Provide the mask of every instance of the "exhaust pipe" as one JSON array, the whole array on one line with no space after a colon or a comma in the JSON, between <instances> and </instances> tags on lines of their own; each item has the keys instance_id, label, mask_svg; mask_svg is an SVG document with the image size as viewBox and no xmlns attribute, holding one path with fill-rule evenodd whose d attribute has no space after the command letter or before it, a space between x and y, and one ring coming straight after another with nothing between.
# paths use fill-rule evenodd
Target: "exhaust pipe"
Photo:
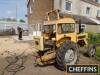
<instances>
[{"instance_id":1,"label":"exhaust pipe","mask_svg":"<svg viewBox=\"0 0 100 75\"><path fill-rule=\"evenodd\" d=\"M79 22L79 33L82 33L81 21L80 19Z\"/></svg>"}]
</instances>

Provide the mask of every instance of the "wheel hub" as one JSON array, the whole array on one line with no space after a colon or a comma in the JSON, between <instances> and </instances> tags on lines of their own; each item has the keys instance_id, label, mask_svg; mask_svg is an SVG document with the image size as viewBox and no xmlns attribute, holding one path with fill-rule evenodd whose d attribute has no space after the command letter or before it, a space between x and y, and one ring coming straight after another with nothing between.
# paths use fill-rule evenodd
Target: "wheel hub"
<instances>
[{"instance_id":1,"label":"wheel hub","mask_svg":"<svg viewBox=\"0 0 100 75\"><path fill-rule=\"evenodd\" d=\"M64 60L66 64L74 64L74 63L77 59L77 55L73 49L70 49L66 52Z\"/></svg>"},{"instance_id":2,"label":"wheel hub","mask_svg":"<svg viewBox=\"0 0 100 75\"><path fill-rule=\"evenodd\" d=\"M91 56L93 56L95 53L95 49L92 48L90 51Z\"/></svg>"}]
</instances>

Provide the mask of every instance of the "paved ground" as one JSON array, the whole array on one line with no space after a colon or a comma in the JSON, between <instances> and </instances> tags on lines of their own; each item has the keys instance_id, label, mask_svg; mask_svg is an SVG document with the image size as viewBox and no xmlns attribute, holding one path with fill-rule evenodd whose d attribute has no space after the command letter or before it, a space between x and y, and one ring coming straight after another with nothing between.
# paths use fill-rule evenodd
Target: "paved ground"
<instances>
[{"instance_id":1,"label":"paved ground","mask_svg":"<svg viewBox=\"0 0 100 75\"><path fill-rule=\"evenodd\" d=\"M34 64L34 57L33 55L36 50L35 50L33 46L33 42L30 40L28 39L33 37L24 37L24 41L19 41L17 40L17 36L12 36L14 37L0 37L0 75L81 75L83 74L67 74L64 72L57 69L52 65L43 67L35 67ZM99 62L96 60L91 58L91 59L87 57L83 56L85 55L80 54L80 59L79 64L100 64L100 62ZM19 59L17 62L13 55L23 55L18 58ZM13 66L8 66L10 67L6 66L13 61L12 60L16 62ZM19 70L20 71L15 71L15 69ZM16 66L20 66L21 67L16 67ZM83 75L88 75L89 74L85 74ZM10 56L10 58L7 57ZM26 61L23 61L24 60ZM23 62L25 63L22 63Z\"/></svg>"}]
</instances>

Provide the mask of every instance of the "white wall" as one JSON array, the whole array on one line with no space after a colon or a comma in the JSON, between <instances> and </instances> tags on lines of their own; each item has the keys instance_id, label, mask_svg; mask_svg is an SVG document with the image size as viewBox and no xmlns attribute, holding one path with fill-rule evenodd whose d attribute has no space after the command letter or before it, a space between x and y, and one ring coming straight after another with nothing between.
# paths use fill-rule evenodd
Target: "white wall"
<instances>
[{"instance_id":1,"label":"white wall","mask_svg":"<svg viewBox=\"0 0 100 75\"><path fill-rule=\"evenodd\" d=\"M72 13L75 14L79 14L80 12L80 0L68 0L72 2L72 4L71 11L69 12L65 9L66 4L65 6L65 4L66 0L54 0L54 9L59 9L63 12Z\"/></svg>"},{"instance_id":2,"label":"white wall","mask_svg":"<svg viewBox=\"0 0 100 75\"><path fill-rule=\"evenodd\" d=\"M72 2L72 13L74 14L78 14L79 16L80 12L80 0L71 0Z\"/></svg>"},{"instance_id":3,"label":"white wall","mask_svg":"<svg viewBox=\"0 0 100 75\"><path fill-rule=\"evenodd\" d=\"M97 14L97 10L100 10L100 7L98 7L94 5L81 1L80 4L81 2L81 15L87 16L94 18L96 18ZM86 13L86 8L89 7L90 7L90 14L88 15Z\"/></svg>"},{"instance_id":4,"label":"white wall","mask_svg":"<svg viewBox=\"0 0 100 75\"><path fill-rule=\"evenodd\" d=\"M98 7L94 5L90 4L80 0L68 0L72 2L72 8L71 12L66 11L65 8L65 1L67 0L54 0L54 9L59 9L63 12L70 13L78 15L88 16L93 18L96 18L97 14L97 10L100 10L100 7ZM88 7L92 8L90 10L90 14L88 15L86 13L86 8Z\"/></svg>"},{"instance_id":5,"label":"white wall","mask_svg":"<svg viewBox=\"0 0 100 75\"><path fill-rule=\"evenodd\" d=\"M60 5L61 7L60 3L61 4L60 1L61 0L54 0L54 9L60 9Z\"/></svg>"}]
</instances>

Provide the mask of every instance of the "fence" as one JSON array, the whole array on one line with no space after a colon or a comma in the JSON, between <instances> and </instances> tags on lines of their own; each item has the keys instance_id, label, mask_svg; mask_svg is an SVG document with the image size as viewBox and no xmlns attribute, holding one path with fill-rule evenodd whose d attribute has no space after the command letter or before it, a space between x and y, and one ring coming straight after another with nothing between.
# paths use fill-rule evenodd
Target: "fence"
<instances>
[{"instance_id":1,"label":"fence","mask_svg":"<svg viewBox=\"0 0 100 75\"><path fill-rule=\"evenodd\" d=\"M29 31L29 27L28 24L20 23L0 23L0 35L11 35L18 34L17 27L21 27L22 28L24 32L28 32Z\"/></svg>"}]
</instances>

